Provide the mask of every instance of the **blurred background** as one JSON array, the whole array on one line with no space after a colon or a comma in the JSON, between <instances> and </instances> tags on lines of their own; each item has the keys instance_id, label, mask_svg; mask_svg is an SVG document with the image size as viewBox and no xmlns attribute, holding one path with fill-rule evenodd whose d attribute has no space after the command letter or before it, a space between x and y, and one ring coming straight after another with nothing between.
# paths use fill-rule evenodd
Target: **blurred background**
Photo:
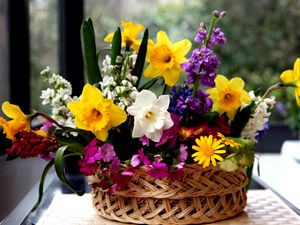
<instances>
[{"instance_id":1,"label":"blurred background","mask_svg":"<svg viewBox=\"0 0 300 225\"><path fill-rule=\"evenodd\" d=\"M219 24L227 36L228 44L216 50L221 58L222 64L218 72L230 76L240 75L247 83L246 90L264 90L272 84L276 83L281 72L288 68L292 68L296 58L300 56L300 0L263 0L259 1L245 0L236 1L232 0L221 0L217 1L201 0L81 0L0 0L0 104L7 100L19 105L28 114L31 109L42 110L50 110L41 105L40 97L41 91L45 86L43 79L39 74L46 66L50 66L52 71L61 74L71 81L75 94L79 95L84 82L80 38L80 26L83 18L90 17L94 20L98 48L106 46L103 42L103 38L110 32L114 31L121 21L131 20L137 23L141 23L149 28L150 35L154 40L157 31L166 30L173 42L186 38L193 40L201 21L209 26L211 12L215 9L220 9L228 12ZM20 162L6 163L3 158L0 162L0 196L1 200L0 211L0 220L11 211L39 178L41 169L44 164L41 160L28 160ZM277 116L272 117L269 132L256 148L256 152L279 152L283 141L287 139L295 139L299 138L300 120L300 111L294 104L293 93L287 92L275 93L278 103L272 112Z\"/></svg>"}]
</instances>

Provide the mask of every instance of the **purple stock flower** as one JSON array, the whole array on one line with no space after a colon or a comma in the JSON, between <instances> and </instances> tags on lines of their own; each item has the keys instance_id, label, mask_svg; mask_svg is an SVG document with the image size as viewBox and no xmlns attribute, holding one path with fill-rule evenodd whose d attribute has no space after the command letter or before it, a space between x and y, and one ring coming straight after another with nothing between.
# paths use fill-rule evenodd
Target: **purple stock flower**
<instances>
[{"instance_id":1,"label":"purple stock flower","mask_svg":"<svg viewBox=\"0 0 300 225\"><path fill-rule=\"evenodd\" d=\"M212 106L212 100L207 96L210 96L206 93L200 90L196 93L195 97L192 96L192 91L187 87L185 87L179 88L175 86L170 92L171 97L172 96L170 100L169 111L179 115L183 115L191 111L192 111L200 115L202 115L210 110Z\"/></svg>"},{"instance_id":2,"label":"purple stock flower","mask_svg":"<svg viewBox=\"0 0 300 225\"><path fill-rule=\"evenodd\" d=\"M100 159L101 159L105 162L109 162L115 158L116 154L114 150L114 147L110 144L104 144L100 149L99 155L100 153Z\"/></svg>"},{"instance_id":3,"label":"purple stock flower","mask_svg":"<svg viewBox=\"0 0 300 225\"><path fill-rule=\"evenodd\" d=\"M221 28L213 28L212 34L210 38L210 40L208 46L210 47L217 44L223 45L227 43L227 40L224 33L222 32Z\"/></svg>"},{"instance_id":4,"label":"purple stock flower","mask_svg":"<svg viewBox=\"0 0 300 225\"><path fill-rule=\"evenodd\" d=\"M205 86L212 87L216 86L214 80L216 76L216 71L219 65L221 64L218 58L211 49L208 48L204 46L203 45L200 49L198 48L194 49L190 57L187 62L183 63L180 67L185 70L187 75L188 81L189 84L193 84L200 75L201 78L201 84Z\"/></svg>"},{"instance_id":5,"label":"purple stock flower","mask_svg":"<svg viewBox=\"0 0 300 225\"><path fill-rule=\"evenodd\" d=\"M198 31L198 32L194 40L196 43L201 43L205 40L207 32L206 31L204 28L200 28Z\"/></svg>"}]
</instances>

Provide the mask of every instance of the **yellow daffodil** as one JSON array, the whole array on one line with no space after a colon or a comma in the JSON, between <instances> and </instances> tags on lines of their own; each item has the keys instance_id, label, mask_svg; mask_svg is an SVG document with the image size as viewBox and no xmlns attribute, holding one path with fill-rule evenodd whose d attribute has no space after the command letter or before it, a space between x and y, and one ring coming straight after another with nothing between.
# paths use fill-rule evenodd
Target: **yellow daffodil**
<instances>
[{"instance_id":1,"label":"yellow daffodil","mask_svg":"<svg viewBox=\"0 0 300 225\"><path fill-rule=\"evenodd\" d=\"M144 29L144 26L140 24L135 24L131 21L127 22L122 21L121 24L124 30L121 35L122 35L122 43L126 45L127 46L129 46L136 51L138 50L140 43L140 42L141 41L137 40L139 32ZM115 33L109 33L104 39L105 42L112 42L112 41L114 34Z\"/></svg>"},{"instance_id":2,"label":"yellow daffodil","mask_svg":"<svg viewBox=\"0 0 300 225\"><path fill-rule=\"evenodd\" d=\"M148 50L150 56L146 58L151 64L146 68L144 72L144 76L150 78L154 78L158 76L162 76L164 78L165 82L168 86L174 86L179 79L181 69L180 65L186 61L185 55L188 53L191 47L191 42L186 39L176 43L172 44L168 37L166 33L160 30L157 34L157 44L152 47L150 46Z\"/></svg>"},{"instance_id":3,"label":"yellow daffodil","mask_svg":"<svg viewBox=\"0 0 300 225\"><path fill-rule=\"evenodd\" d=\"M233 148L234 148L238 149L240 146L240 144L236 143L233 139L225 137L223 134L219 133L217 135L224 144Z\"/></svg>"},{"instance_id":4,"label":"yellow daffodil","mask_svg":"<svg viewBox=\"0 0 300 225\"><path fill-rule=\"evenodd\" d=\"M223 148L225 147L221 140L218 140L211 135L208 136L200 136L200 140L198 137L195 141L197 145L193 145L192 148L197 151L191 156L194 157L194 161L201 165L202 164L203 164L203 168L205 168L209 166L211 161L214 167L215 165L216 167L216 159L223 162L223 158L219 155L217 154L223 154L227 151Z\"/></svg>"},{"instance_id":5,"label":"yellow daffodil","mask_svg":"<svg viewBox=\"0 0 300 225\"><path fill-rule=\"evenodd\" d=\"M215 81L216 85L213 89L206 90L213 102L213 106L212 111L216 111L221 114L226 113L229 119L232 121L238 109L243 103L250 104L252 100L248 93L244 89L243 91L244 85L244 81L240 78L234 78L229 81L225 76L221 75L217 75Z\"/></svg>"},{"instance_id":6,"label":"yellow daffodil","mask_svg":"<svg viewBox=\"0 0 300 225\"><path fill-rule=\"evenodd\" d=\"M30 131L30 121L27 115L25 115L17 105L11 104L8 102L4 102L2 105L2 110L6 116L13 120L6 121L4 118L0 117L0 126L4 127L3 128L3 131L8 139L14 140L14 135L18 133L18 132L22 130L26 131Z\"/></svg>"},{"instance_id":7,"label":"yellow daffodil","mask_svg":"<svg viewBox=\"0 0 300 225\"><path fill-rule=\"evenodd\" d=\"M289 84L293 83L295 86L295 91L294 89L296 101L298 106L300 106L300 58L297 58L294 64L294 66L293 70L287 70L283 72L280 76L280 78L284 84Z\"/></svg>"},{"instance_id":8,"label":"yellow daffodil","mask_svg":"<svg viewBox=\"0 0 300 225\"><path fill-rule=\"evenodd\" d=\"M89 84L86 84L83 89L83 91L79 101L73 101L66 104L75 117L75 123L77 127L81 129L86 130L93 132L98 139L102 141L106 140L108 136L108 130L121 124L127 119L127 115L125 111L118 106L114 104L112 100L104 98L101 91L97 88Z\"/></svg>"}]
</instances>

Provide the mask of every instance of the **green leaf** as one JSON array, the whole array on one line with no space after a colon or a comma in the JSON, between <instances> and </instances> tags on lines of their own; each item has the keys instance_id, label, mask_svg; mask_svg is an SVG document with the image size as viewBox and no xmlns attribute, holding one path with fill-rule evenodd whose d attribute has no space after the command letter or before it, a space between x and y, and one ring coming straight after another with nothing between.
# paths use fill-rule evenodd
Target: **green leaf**
<instances>
[{"instance_id":1,"label":"green leaf","mask_svg":"<svg viewBox=\"0 0 300 225\"><path fill-rule=\"evenodd\" d=\"M137 86L138 86L140 79L141 75L143 71L144 66L147 52L148 39L149 35L148 29L146 29L144 33L142 41L138 51L138 53L135 65L133 69L132 74L138 77L138 81Z\"/></svg>"},{"instance_id":2,"label":"green leaf","mask_svg":"<svg viewBox=\"0 0 300 225\"><path fill-rule=\"evenodd\" d=\"M92 20L88 19L83 21L81 28L81 41L83 57L85 72L86 78L88 83L92 84L100 82L102 79L100 71L98 64L97 54L95 40L95 35Z\"/></svg>"},{"instance_id":3,"label":"green leaf","mask_svg":"<svg viewBox=\"0 0 300 225\"><path fill-rule=\"evenodd\" d=\"M64 158L77 155L82 155L80 154L72 153L68 155L65 156L65 153L69 153L67 151L69 147L68 145L64 145L57 150L54 161L55 169L58 177L65 186L70 190L80 196L84 194L84 191L80 192L78 192L74 189L71 186L67 180L65 176L64 165Z\"/></svg>"},{"instance_id":4,"label":"green leaf","mask_svg":"<svg viewBox=\"0 0 300 225\"><path fill-rule=\"evenodd\" d=\"M116 62L117 56L121 55L121 48L122 40L121 31L119 27L118 27L114 34L112 42L112 46L111 59L111 65L116 65Z\"/></svg>"},{"instance_id":5,"label":"green leaf","mask_svg":"<svg viewBox=\"0 0 300 225\"><path fill-rule=\"evenodd\" d=\"M32 211L33 211L38 208L38 207L42 200L43 196L44 182L47 175L49 171L54 164L54 160L50 160L52 161L49 161L47 165L45 167L43 171L42 175L40 179L39 188L39 194L38 199L34 206L31 210Z\"/></svg>"},{"instance_id":6,"label":"green leaf","mask_svg":"<svg viewBox=\"0 0 300 225\"><path fill-rule=\"evenodd\" d=\"M237 113L234 119L231 124L231 128L232 132L230 136L235 137L239 137L242 131L248 122L250 118L252 113L252 109L255 105L256 104L252 103Z\"/></svg>"}]
</instances>

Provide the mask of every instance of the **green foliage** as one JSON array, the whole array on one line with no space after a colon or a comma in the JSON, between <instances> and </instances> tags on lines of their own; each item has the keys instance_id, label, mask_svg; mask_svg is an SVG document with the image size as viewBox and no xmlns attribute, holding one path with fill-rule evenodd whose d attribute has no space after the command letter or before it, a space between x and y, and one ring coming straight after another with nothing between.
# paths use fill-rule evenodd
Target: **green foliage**
<instances>
[{"instance_id":1,"label":"green foliage","mask_svg":"<svg viewBox=\"0 0 300 225\"><path fill-rule=\"evenodd\" d=\"M117 62L117 57L121 55L121 48L122 42L121 31L119 27L118 27L114 34L112 42L111 57L111 65L115 65L117 64L116 60Z\"/></svg>"},{"instance_id":2,"label":"green foliage","mask_svg":"<svg viewBox=\"0 0 300 225\"><path fill-rule=\"evenodd\" d=\"M95 40L95 34L92 21L89 17L89 19L83 21L81 28L81 41L83 57L86 78L88 83L92 84L99 83L102 79L100 71L98 64L98 60L96 47Z\"/></svg>"},{"instance_id":3,"label":"green foliage","mask_svg":"<svg viewBox=\"0 0 300 225\"><path fill-rule=\"evenodd\" d=\"M132 74L138 77L138 81L137 86L139 86L139 84L144 67L147 52L147 48L149 35L148 29L146 29L144 33L142 41L138 51L137 60L136 58L136 63L133 69Z\"/></svg>"}]
</instances>

